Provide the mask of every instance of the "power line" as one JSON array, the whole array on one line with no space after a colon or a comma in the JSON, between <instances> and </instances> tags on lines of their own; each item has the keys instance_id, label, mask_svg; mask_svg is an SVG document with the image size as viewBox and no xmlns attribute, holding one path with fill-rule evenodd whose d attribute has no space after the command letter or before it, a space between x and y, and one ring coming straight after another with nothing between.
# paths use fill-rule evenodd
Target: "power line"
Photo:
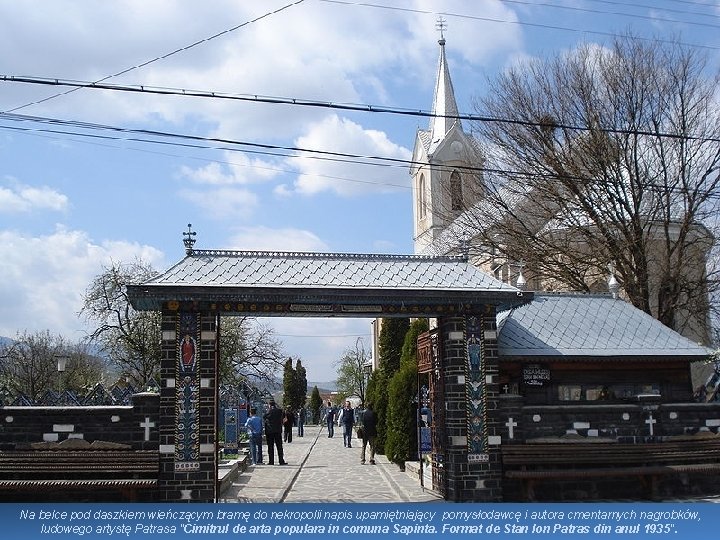
<instances>
[{"instance_id":1,"label":"power line","mask_svg":"<svg viewBox=\"0 0 720 540\"><path fill-rule=\"evenodd\" d=\"M117 140L203 149L214 149L291 158L307 158L327 161L342 162L365 165L387 167L432 166L429 162L377 156L360 156L356 154L324 151L283 146L186 135L146 130L138 130L72 121L67 121L38 117L29 117L22 115L0 115L0 119L4 117L25 121L33 121L57 125L68 125L85 129L105 130L116 132L149 135L160 137L171 137L172 141L165 141L148 138L126 137L70 132L45 128L31 128L0 126L0 129L8 129L22 131L35 131L73 135L104 140ZM559 175L548 173L519 171L473 166L445 166L438 169L450 172L455 170L473 173L484 173L524 178L539 178L556 179ZM228 147L216 147L200 144L204 142L219 142L230 145L258 147L266 150L251 150ZM563 175L564 180L574 180L580 182L593 182L598 179L573 175ZM654 188L671 193L685 193L682 189L650 184L648 188ZM285 151L289 150L312 153L310 156L299 156L295 154L272 152L272 149ZM194 143L183 143L176 140L189 139ZM720 194L711 194L708 198L720 198ZM380 184L384 186L405 187L392 184Z\"/></svg>"},{"instance_id":2,"label":"power line","mask_svg":"<svg viewBox=\"0 0 720 540\"><path fill-rule=\"evenodd\" d=\"M563 5L552 4L544 2L532 2L524 0L501 0L503 3L546 7L554 9L594 14L610 15L660 22L680 23L693 26L699 26L717 29L720 28L720 25L708 23L671 19L655 16L637 14L622 12L608 11L583 7Z\"/></svg>"},{"instance_id":3,"label":"power line","mask_svg":"<svg viewBox=\"0 0 720 540\"><path fill-rule=\"evenodd\" d=\"M491 123L500 123L532 127L544 127L543 123L539 121L522 120L493 117L484 115L464 113L449 115L439 115L426 110L379 106L367 104L351 104L283 97L242 94L233 94L210 91L165 88L140 85L115 85L50 78L1 75L0 81L43 85L80 87L90 89L126 92L226 100L332 109L371 113L392 114L419 117L444 118ZM628 135L647 136L705 142L720 142L720 138L708 137L634 129L592 127L567 124L556 122L553 127L574 131L595 132ZM1 118L8 113L0 113Z\"/></svg>"},{"instance_id":4,"label":"power line","mask_svg":"<svg viewBox=\"0 0 720 540\"><path fill-rule=\"evenodd\" d=\"M596 35L606 37L615 37L616 34L609 32L573 28L555 25L516 20L512 20L455 13L443 11L438 12L427 10L389 6L364 2L360 2L345 0L318 0L326 3L382 9L440 16L455 18L513 25L524 26L548 30L570 32L578 34L583 34ZM649 38L634 36L639 40L657 43L672 44L678 44L690 47L713 50L720 50L720 45L716 46L703 44L679 42L660 38Z\"/></svg>"},{"instance_id":5,"label":"power line","mask_svg":"<svg viewBox=\"0 0 720 540\"><path fill-rule=\"evenodd\" d=\"M114 74L104 77L94 82L97 84L110 79L144 67L159 61L188 50L215 39L233 32L244 27L281 12L289 8L304 2L304 0L299 0L272 11L264 14L249 21L237 25L195 42L136 65L124 69ZM64 92L58 93L39 100L15 107L3 112L14 112L28 107L34 105L43 103L64 95L67 95L80 89L82 87L76 87Z\"/></svg>"},{"instance_id":6,"label":"power line","mask_svg":"<svg viewBox=\"0 0 720 540\"><path fill-rule=\"evenodd\" d=\"M720 15L716 15L711 13L704 13L670 8L664 5L660 7L656 4L649 5L632 2L624 2L609 0L588 0L592 2L610 5L617 5L629 7L649 9L657 11L687 15L691 15L701 17L720 19ZM704 3L696 2L684 2L684 3L706 7L715 7Z\"/></svg>"}]
</instances>

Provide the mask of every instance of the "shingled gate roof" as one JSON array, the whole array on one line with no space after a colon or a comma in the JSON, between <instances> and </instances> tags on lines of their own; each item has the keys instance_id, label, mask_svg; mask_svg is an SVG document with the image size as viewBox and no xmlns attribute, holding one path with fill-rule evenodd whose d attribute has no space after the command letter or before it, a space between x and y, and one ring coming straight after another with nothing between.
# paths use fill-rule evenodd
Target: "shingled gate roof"
<instances>
[{"instance_id":1,"label":"shingled gate roof","mask_svg":"<svg viewBox=\"0 0 720 540\"><path fill-rule=\"evenodd\" d=\"M489 304L517 304L529 300L532 295L493 278L472 265L463 257L431 257L410 255L345 254L341 253L254 252L215 250L190 250L188 256L163 273L141 284L127 287L131 303L138 310L157 310L171 302L180 303L191 302L208 307L238 313L262 311L264 315L284 314L326 316L340 315L347 316L437 316L477 309Z\"/></svg>"}]
</instances>

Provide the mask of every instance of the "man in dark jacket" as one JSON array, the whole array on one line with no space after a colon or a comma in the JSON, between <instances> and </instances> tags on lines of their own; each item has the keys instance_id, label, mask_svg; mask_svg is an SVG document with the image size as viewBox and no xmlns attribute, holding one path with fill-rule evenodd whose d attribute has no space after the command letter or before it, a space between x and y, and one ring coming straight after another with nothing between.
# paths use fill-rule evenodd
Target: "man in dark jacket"
<instances>
[{"instance_id":1,"label":"man in dark jacket","mask_svg":"<svg viewBox=\"0 0 720 540\"><path fill-rule=\"evenodd\" d=\"M374 456L375 452L375 441L377 433L377 416L372 407L372 403L368 402L362 418L363 422L363 431L361 457L361 464L365 464L366 448L369 442L370 447L369 458L369 463L373 465L375 464Z\"/></svg>"},{"instance_id":2,"label":"man in dark jacket","mask_svg":"<svg viewBox=\"0 0 720 540\"><path fill-rule=\"evenodd\" d=\"M328 433L328 437L331 438L334 436L334 428L336 420L336 411L331 402L328 400L327 407L325 417Z\"/></svg>"},{"instance_id":3,"label":"man in dark jacket","mask_svg":"<svg viewBox=\"0 0 720 540\"><path fill-rule=\"evenodd\" d=\"M341 410L339 418L339 424L342 424L343 428L343 434L344 446L351 448L352 433L352 429L355 422L354 414L354 410L352 409L350 401L346 401L343 409Z\"/></svg>"},{"instance_id":4,"label":"man in dark jacket","mask_svg":"<svg viewBox=\"0 0 720 540\"><path fill-rule=\"evenodd\" d=\"M282 433L283 431L283 411L276 407L275 401L269 401L269 411L263 417L268 450L269 464L274 465L275 448L277 448L278 462L279 466L288 464L284 460Z\"/></svg>"}]
</instances>

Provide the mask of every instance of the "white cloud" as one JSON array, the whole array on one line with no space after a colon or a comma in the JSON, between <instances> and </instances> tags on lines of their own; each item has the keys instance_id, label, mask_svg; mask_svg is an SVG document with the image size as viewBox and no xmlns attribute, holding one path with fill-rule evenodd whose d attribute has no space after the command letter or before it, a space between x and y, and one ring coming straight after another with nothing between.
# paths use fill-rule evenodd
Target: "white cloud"
<instances>
[{"instance_id":1,"label":"white cloud","mask_svg":"<svg viewBox=\"0 0 720 540\"><path fill-rule=\"evenodd\" d=\"M196 184L205 185L236 185L263 182L274 177L282 172L278 167L269 162L258 159L252 159L243 153L226 151L223 162L213 162L198 168L193 168L186 166L181 167L179 174L181 178L187 179Z\"/></svg>"},{"instance_id":2,"label":"white cloud","mask_svg":"<svg viewBox=\"0 0 720 540\"><path fill-rule=\"evenodd\" d=\"M94 277L113 261L128 262L140 258L159 270L165 266L162 253L151 247L123 241L110 241L99 244L92 241L85 232L58 228L54 233L44 236L33 237L14 231L0 231L0 243L5 251L0 261L0 297L3 301L0 305L0 336L13 337L17 332L46 330L63 335L72 340L77 340L84 336L85 323L77 316L82 306L83 294Z\"/></svg>"},{"instance_id":3,"label":"white cloud","mask_svg":"<svg viewBox=\"0 0 720 540\"><path fill-rule=\"evenodd\" d=\"M328 251L327 245L316 235L308 231L288 228L276 229L262 226L258 227L242 227L235 232L230 239L229 249L234 249L246 251L278 251L301 252L319 252Z\"/></svg>"},{"instance_id":4,"label":"white cloud","mask_svg":"<svg viewBox=\"0 0 720 540\"><path fill-rule=\"evenodd\" d=\"M239 219L249 219L258 206L258 197L252 192L246 189L226 187L225 188L201 190L185 189L180 190L179 195L186 200L194 204L208 216L216 220Z\"/></svg>"},{"instance_id":5,"label":"white cloud","mask_svg":"<svg viewBox=\"0 0 720 540\"><path fill-rule=\"evenodd\" d=\"M406 165L399 166L386 161L377 166L360 163L357 161L374 161L353 159L349 164L347 159L336 161L316 159L305 153L303 158L292 160L301 173L295 183L295 190L301 194L310 195L325 191L331 191L343 196L349 196L371 192L390 192L409 185L409 178ZM395 144L381 131L365 129L359 124L332 114L320 122L310 126L307 131L297 142L297 147L366 156L377 156L405 160L412 158L410 150Z\"/></svg>"},{"instance_id":6,"label":"white cloud","mask_svg":"<svg viewBox=\"0 0 720 540\"><path fill-rule=\"evenodd\" d=\"M12 182L9 186L0 186L0 213L26 213L39 210L49 210L61 212L66 210L68 206L68 197L47 186L35 187Z\"/></svg>"},{"instance_id":7,"label":"white cloud","mask_svg":"<svg viewBox=\"0 0 720 540\"><path fill-rule=\"evenodd\" d=\"M103 2L86 10L73 0L48 3L30 0L22 3L6 2L0 4L0 19L18 22L5 28L0 38L0 50L14 50L4 61L4 73L93 81L108 78L106 83L207 91L248 96L277 96L342 103L385 103L392 98L385 80L403 81L409 76L430 88L437 55L435 23L438 13L456 13L465 17L448 17L448 42L466 61L481 62L518 47L520 30L515 24L495 24L484 19L517 20L512 11L496 0L473 4L462 0L420 0L407 3L407 9L380 9L367 6L306 2L252 22L286 4L283 0L260 2L213 1L188 3L179 0ZM176 126L211 129L216 136L246 140L267 140L300 134L304 124L324 116L323 109L216 99L188 98L83 89L66 93L69 88L57 87L58 98L33 104L33 114L115 123L171 121ZM4 95L7 109L49 97L48 88L31 85L9 84Z\"/></svg>"}]
</instances>

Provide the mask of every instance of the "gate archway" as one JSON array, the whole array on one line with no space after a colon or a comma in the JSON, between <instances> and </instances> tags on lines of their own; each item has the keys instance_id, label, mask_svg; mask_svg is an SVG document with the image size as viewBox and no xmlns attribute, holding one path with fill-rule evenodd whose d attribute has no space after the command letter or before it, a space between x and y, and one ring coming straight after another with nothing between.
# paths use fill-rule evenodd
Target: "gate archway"
<instances>
[{"instance_id":1,"label":"gate archway","mask_svg":"<svg viewBox=\"0 0 720 540\"><path fill-rule=\"evenodd\" d=\"M525 303L531 296L478 270L463 257L435 257L363 254L256 252L193 249L194 240L186 233L186 257L163 273L142 284L127 287L131 305L138 310L162 311L162 348L160 406L160 500L210 502L217 499L217 439L215 413L218 402L218 370L220 315L228 314L261 317L422 317L438 319L438 337L442 350L441 373L445 407L445 429L437 444L443 447L444 497L453 501L500 501L499 436L495 436L494 401L497 395L497 334L494 321L497 307Z\"/></svg>"}]
</instances>

